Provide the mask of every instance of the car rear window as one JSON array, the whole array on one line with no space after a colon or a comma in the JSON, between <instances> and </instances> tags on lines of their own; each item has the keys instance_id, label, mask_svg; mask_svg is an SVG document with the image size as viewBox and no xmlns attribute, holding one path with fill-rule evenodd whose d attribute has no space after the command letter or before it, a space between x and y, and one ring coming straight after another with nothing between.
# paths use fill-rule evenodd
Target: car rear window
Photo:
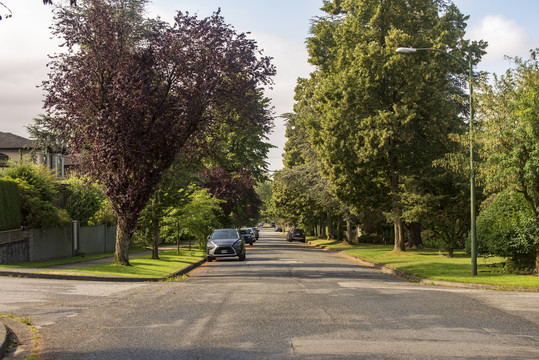
<instances>
[{"instance_id":1,"label":"car rear window","mask_svg":"<svg viewBox=\"0 0 539 360\"><path fill-rule=\"evenodd\" d=\"M238 234L236 230L216 230L212 235L212 239L228 239L237 238L238 236Z\"/></svg>"}]
</instances>

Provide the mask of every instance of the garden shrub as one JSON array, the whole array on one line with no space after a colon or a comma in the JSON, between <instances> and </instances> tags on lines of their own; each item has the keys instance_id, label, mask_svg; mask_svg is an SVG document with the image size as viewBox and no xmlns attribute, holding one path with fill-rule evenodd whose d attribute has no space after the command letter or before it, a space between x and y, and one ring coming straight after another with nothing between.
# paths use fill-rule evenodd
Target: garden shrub
<instances>
[{"instance_id":1,"label":"garden shrub","mask_svg":"<svg viewBox=\"0 0 539 360\"><path fill-rule=\"evenodd\" d=\"M22 225L26 227L35 228L49 228L67 225L71 220L67 212L62 209L58 209L55 205L58 193L56 180L52 174L46 168L37 166L30 164L19 164L14 167L8 169L4 172L5 178L10 178L17 182L21 194L22 204Z\"/></svg>"},{"instance_id":2,"label":"garden shrub","mask_svg":"<svg viewBox=\"0 0 539 360\"><path fill-rule=\"evenodd\" d=\"M21 227L22 221L22 205L21 196L16 182L10 179L4 178L0 178L0 231L17 229Z\"/></svg>"},{"instance_id":3,"label":"garden shrub","mask_svg":"<svg viewBox=\"0 0 539 360\"><path fill-rule=\"evenodd\" d=\"M88 225L88 223L100 209L105 196L97 184L88 182L85 179L73 176L66 181L66 192L65 207L71 219L80 221L80 225Z\"/></svg>"},{"instance_id":4,"label":"garden shrub","mask_svg":"<svg viewBox=\"0 0 539 360\"><path fill-rule=\"evenodd\" d=\"M520 270L527 269L531 269L535 267L536 250L535 246L539 239L539 224L533 214L531 207L522 194L505 190L499 194L489 206L481 212L477 219L477 230L478 252L481 253L487 252L496 255L508 258L510 267Z\"/></svg>"}]
</instances>

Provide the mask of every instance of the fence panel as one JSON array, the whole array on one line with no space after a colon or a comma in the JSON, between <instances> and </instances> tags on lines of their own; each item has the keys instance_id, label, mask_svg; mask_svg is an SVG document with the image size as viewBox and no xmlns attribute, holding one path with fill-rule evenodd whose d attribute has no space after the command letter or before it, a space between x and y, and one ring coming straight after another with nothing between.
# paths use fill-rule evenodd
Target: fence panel
<instances>
[{"instance_id":1,"label":"fence panel","mask_svg":"<svg viewBox=\"0 0 539 360\"><path fill-rule=\"evenodd\" d=\"M29 255L30 261L42 261L64 257L71 257L73 254L73 226L67 226L62 228L44 229L32 229L28 230L29 240Z\"/></svg>"}]
</instances>

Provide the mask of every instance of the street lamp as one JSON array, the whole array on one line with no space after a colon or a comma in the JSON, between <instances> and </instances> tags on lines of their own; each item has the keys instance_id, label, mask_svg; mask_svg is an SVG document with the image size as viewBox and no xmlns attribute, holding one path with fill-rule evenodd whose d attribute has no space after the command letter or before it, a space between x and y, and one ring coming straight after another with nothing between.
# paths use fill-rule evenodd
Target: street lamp
<instances>
[{"instance_id":1,"label":"street lamp","mask_svg":"<svg viewBox=\"0 0 539 360\"><path fill-rule=\"evenodd\" d=\"M477 251L476 228L475 205L475 180L473 154L473 125L474 121L473 102L473 86L472 81L473 73L473 69L471 56L468 57L469 63L467 63L443 50L432 48L416 48L400 47L396 49L396 53L404 54L415 53L419 51L433 51L442 53L452 58L464 67L468 69L469 95L470 117L469 122L470 144L469 148L470 154L470 195L471 217L471 260L472 274L473 276L477 275Z\"/></svg>"}]
</instances>

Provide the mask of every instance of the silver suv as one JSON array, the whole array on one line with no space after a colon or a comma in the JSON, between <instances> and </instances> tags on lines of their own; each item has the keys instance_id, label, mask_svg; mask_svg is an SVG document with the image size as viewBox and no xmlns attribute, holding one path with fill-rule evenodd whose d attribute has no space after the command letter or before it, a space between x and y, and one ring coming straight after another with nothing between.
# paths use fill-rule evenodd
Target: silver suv
<instances>
[{"instance_id":1,"label":"silver suv","mask_svg":"<svg viewBox=\"0 0 539 360\"><path fill-rule=\"evenodd\" d=\"M208 237L207 248L207 261L209 262L213 261L217 257L233 257L238 256L239 260L241 261L245 260L245 242L243 238L239 233L237 229L217 229Z\"/></svg>"}]
</instances>

